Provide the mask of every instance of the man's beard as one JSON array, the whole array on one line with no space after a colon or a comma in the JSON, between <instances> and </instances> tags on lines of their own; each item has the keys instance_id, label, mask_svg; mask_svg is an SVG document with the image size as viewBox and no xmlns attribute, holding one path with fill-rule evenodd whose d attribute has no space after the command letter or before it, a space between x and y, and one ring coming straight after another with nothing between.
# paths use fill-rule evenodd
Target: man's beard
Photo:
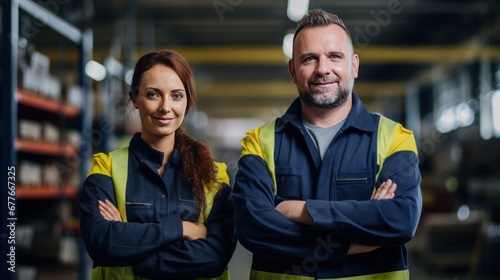
<instances>
[{"instance_id":1,"label":"man's beard","mask_svg":"<svg viewBox=\"0 0 500 280\"><path fill-rule=\"evenodd\" d=\"M344 87L340 87L332 96L322 96L321 94L325 92L330 89L323 88L325 89L311 90L307 89L299 90L299 95L302 101L306 104L312 107L323 108L335 108L339 107L345 103L349 98L353 88L354 82L354 78L349 84ZM312 83L310 81L309 85Z\"/></svg>"}]
</instances>

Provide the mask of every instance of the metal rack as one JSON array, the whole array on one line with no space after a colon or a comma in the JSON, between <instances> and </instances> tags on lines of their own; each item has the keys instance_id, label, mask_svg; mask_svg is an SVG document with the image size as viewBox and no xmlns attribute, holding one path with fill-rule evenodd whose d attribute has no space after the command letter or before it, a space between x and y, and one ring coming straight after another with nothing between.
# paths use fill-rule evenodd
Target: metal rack
<instances>
[{"instance_id":1,"label":"metal rack","mask_svg":"<svg viewBox=\"0 0 500 280\"><path fill-rule=\"evenodd\" d=\"M2 260L9 254L12 245L7 242L12 227L8 228L8 224L17 224L17 197L12 197L8 192L8 187L14 186L7 183L13 180L8 178L18 174L8 174L8 168L16 168L17 158L16 142L18 119L18 77L17 73L18 59L18 48L21 24L20 19L20 11L24 12L40 22L43 28L50 28L76 45L79 49L78 68L79 75L78 84L83 91L82 108L76 117L78 129L81 134L82 142L79 155L81 160L79 174L86 174L90 161L91 151L85 143L90 141L92 124L90 82L84 72L85 63L91 59L93 44L93 36L91 30L82 31L61 19L43 7L29 0L0 0L1 16L1 89L1 142L2 146L0 179L2 183L0 195L1 203L1 238L0 243L2 256ZM16 279L16 274L8 270L9 263L2 261L0 266L0 279ZM81 279L86 279L84 249L81 248L79 274ZM9 205L14 211L9 213ZM6 204L9 198L12 204Z\"/></svg>"}]
</instances>

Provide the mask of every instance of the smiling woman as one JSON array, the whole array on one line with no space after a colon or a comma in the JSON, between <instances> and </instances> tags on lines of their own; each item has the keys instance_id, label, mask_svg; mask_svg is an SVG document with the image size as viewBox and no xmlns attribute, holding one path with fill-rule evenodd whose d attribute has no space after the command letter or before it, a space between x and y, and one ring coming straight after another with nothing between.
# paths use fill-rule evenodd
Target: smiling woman
<instances>
[{"instance_id":1,"label":"smiling woman","mask_svg":"<svg viewBox=\"0 0 500 280\"><path fill-rule=\"evenodd\" d=\"M234 234L233 207L225 163L215 163L206 143L186 135L181 127L184 118L196 100L193 74L187 62L176 52L168 50L143 55L136 64L129 94L132 103L139 112L142 128L141 132L135 134L128 147L106 154L100 153L95 155L93 165L84 185L79 200L81 215L81 228L87 250L94 262L93 279L127 279L131 276L135 279L149 278L160 279L191 279L205 277L213 279L228 279L227 265L235 249L236 241Z\"/></svg>"},{"instance_id":2,"label":"smiling woman","mask_svg":"<svg viewBox=\"0 0 500 280\"><path fill-rule=\"evenodd\" d=\"M144 73L136 95L131 97L134 107L139 110L142 127L142 138L144 139L154 147L161 150L163 145L173 145L174 141L168 139L173 138L175 132L180 126L183 120L187 106L187 98L183 83L175 71L171 67L159 64L154 66L149 70Z\"/></svg>"}]
</instances>

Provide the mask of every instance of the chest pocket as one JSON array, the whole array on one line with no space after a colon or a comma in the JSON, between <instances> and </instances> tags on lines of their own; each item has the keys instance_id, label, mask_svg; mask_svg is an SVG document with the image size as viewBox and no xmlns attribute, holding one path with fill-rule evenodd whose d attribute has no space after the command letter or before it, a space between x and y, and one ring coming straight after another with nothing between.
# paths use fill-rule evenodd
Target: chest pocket
<instances>
[{"instance_id":1,"label":"chest pocket","mask_svg":"<svg viewBox=\"0 0 500 280\"><path fill-rule=\"evenodd\" d=\"M302 195L301 194L301 187L300 174L298 169L294 167L286 166L276 166L275 171L276 177L277 191L276 204L286 199L301 199Z\"/></svg>"},{"instance_id":2,"label":"chest pocket","mask_svg":"<svg viewBox=\"0 0 500 280\"><path fill-rule=\"evenodd\" d=\"M372 171L359 171L357 172L345 172L339 173L335 180L336 188L332 188L331 187L332 191L336 191L336 196L330 196L335 197L339 200L345 200L349 199L360 200L365 200L370 199L371 192L373 188L373 184Z\"/></svg>"},{"instance_id":3,"label":"chest pocket","mask_svg":"<svg viewBox=\"0 0 500 280\"><path fill-rule=\"evenodd\" d=\"M125 205L127 216L129 221L134 222L153 222L153 217L155 217L154 212L154 207L153 201L125 201Z\"/></svg>"},{"instance_id":4,"label":"chest pocket","mask_svg":"<svg viewBox=\"0 0 500 280\"><path fill-rule=\"evenodd\" d=\"M198 221L198 220L200 213L198 209L194 200L180 199L178 201L178 209L177 209L180 214L182 220L185 221L189 221L194 222Z\"/></svg>"}]
</instances>

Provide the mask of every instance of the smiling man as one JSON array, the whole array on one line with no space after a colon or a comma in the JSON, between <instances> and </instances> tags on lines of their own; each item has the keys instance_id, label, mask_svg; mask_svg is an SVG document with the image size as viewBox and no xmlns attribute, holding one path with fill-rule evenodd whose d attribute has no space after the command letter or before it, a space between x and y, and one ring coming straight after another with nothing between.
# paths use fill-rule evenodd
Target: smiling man
<instances>
[{"instance_id":1,"label":"smiling man","mask_svg":"<svg viewBox=\"0 0 500 280\"><path fill-rule=\"evenodd\" d=\"M293 58L289 62L289 68L293 81L297 86L301 100L308 108L338 108L346 104L349 110L351 104L350 97L354 84L354 80L358 74L359 59L358 55L353 53L353 49L346 31L340 25L327 25L327 26L315 28L310 28L302 32L296 33L294 44Z\"/></svg>"},{"instance_id":2,"label":"smiling man","mask_svg":"<svg viewBox=\"0 0 500 280\"><path fill-rule=\"evenodd\" d=\"M242 154L233 192L236 228L240 243L254 254L250 279L351 279L409 279L406 243L414 236L421 212L420 176L416 144L413 134L399 124L382 116L368 112L353 90L354 82L358 75L359 57L354 52L351 38L345 25L337 16L321 10L312 10L300 20L294 36L293 56L288 65L292 80L296 84L299 96L282 117L249 132L242 142Z\"/></svg>"}]
</instances>

